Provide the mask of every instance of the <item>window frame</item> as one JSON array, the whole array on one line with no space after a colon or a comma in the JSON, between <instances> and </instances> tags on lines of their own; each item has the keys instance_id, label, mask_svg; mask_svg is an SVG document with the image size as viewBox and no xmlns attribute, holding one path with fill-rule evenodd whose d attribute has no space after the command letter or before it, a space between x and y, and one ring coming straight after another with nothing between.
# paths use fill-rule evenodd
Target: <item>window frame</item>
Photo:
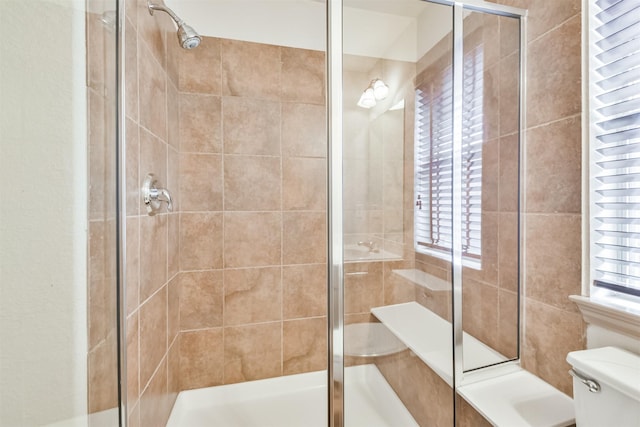
<instances>
[{"instance_id":1,"label":"window frame","mask_svg":"<svg viewBox=\"0 0 640 427\"><path fill-rule=\"evenodd\" d=\"M600 287L594 286L596 266L593 260L595 256L592 246L596 238L595 223L595 213L592 207L594 186L592 184L595 174L595 168L592 168L597 141L595 128L596 122L593 111L597 107L594 98L598 95L595 89L596 73L595 55L598 54L592 34L598 24L595 17L598 12L595 0L584 0L584 9L588 12L583 14L583 62L582 66L583 86L582 90L583 106L583 153L582 157L583 165L583 253L582 294L588 297L590 302L607 306L609 310L625 312L640 316L640 297ZM584 314L585 304L578 299L572 298L580 306Z\"/></svg>"}]
</instances>

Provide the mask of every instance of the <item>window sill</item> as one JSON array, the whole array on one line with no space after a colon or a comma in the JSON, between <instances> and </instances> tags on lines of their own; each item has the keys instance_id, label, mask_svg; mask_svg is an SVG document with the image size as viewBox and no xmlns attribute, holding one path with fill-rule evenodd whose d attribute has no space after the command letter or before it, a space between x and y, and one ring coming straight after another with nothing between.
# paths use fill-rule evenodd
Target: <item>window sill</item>
<instances>
[{"instance_id":1,"label":"window sill","mask_svg":"<svg viewBox=\"0 0 640 427\"><path fill-rule=\"evenodd\" d=\"M640 314L631 312L599 301L595 302L588 297L582 296L572 295L568 297L576 303L580 310L584 319L587 323L600 326L616 332L630 336L640 340Z\"/></svg>"}]
</instances>

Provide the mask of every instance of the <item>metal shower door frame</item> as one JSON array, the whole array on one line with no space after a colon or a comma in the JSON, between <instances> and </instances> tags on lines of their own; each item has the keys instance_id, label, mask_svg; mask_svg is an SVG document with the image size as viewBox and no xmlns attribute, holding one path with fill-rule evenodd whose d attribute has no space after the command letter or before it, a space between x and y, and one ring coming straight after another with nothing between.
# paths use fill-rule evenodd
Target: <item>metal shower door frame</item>
<instances>
[{"instance_id":1,"label":"metal shower door frame","mask_svg":"<svg viewBox=\"0 0 640 427\"><path fill-rule=\"evenodd\" d=\"M327 200L328 266L328 426L333 427L344 427L344 328L343 193L343 86L342 72L343 44L343 0L326 0L327 38L326 42L327 48L327 151L328 159L327 182L328 196ZM462 204L460 195L461 189L462 101L463 79L463 31L464 11L468 10L515 18L520 21L520 44L519 147L524 145L525 113L525 69L526 47L525 32L527 10L479 0L456 1L452 0L421 0L453 7L453 83L454 113L453 122L454 142L453 171L454 181L452 287L453 353L454 395L464 376L462 331ZM522 315L520 297L518 291L518 330L521 331L519 319ZM524 167L524 155L521 149L520 158L520 175ZM524 223L520 221L518 229L518 242L523 232ZM518 212L523 204L524 191L520 195ZM519 258L523 255L524 246L519 243ZM518 336L518 360L520 353L521 336ZM520 279L525 274L520 270Z\"/></svg>"}]
</instances>

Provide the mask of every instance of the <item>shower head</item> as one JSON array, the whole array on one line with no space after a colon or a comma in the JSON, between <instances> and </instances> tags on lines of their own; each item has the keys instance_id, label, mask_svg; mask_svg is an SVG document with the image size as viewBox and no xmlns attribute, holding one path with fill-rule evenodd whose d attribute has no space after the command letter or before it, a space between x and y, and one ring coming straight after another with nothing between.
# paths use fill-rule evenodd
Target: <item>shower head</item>
<instances>
[{"instance_id":1,"label":"shower head","mask_svg":"<svg viewBox=\"0 0 640 427\"><path fill-rule=\"evenodd\" d=\"M148 8L151 15L157 10L167 13L174 21L178 27L177 32L178 41L183 49L192 49L198 47L201 42L201 37L192 27L188 25L169 8L161 4L156 4L148 0Z\"/></svg>"}]
</instances>

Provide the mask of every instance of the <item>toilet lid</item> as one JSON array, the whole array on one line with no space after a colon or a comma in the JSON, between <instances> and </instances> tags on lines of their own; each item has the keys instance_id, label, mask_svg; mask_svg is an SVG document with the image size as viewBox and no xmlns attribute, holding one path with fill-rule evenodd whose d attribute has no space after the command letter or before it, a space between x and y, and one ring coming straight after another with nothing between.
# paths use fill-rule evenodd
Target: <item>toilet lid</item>
<instances>
[{"instance_id":1,"label":"toilet lid","mask_svg":"<svg viewBox=\"0 0 640 427\"><path fill-rule=\"evenodd\" d=\"M604 347L600 348L571 352L567 356L567 361L577 370L604 384L608 385L622 393L640 402L640 356L622 349L614 347Z\"/></svg>"}]
</instances>

